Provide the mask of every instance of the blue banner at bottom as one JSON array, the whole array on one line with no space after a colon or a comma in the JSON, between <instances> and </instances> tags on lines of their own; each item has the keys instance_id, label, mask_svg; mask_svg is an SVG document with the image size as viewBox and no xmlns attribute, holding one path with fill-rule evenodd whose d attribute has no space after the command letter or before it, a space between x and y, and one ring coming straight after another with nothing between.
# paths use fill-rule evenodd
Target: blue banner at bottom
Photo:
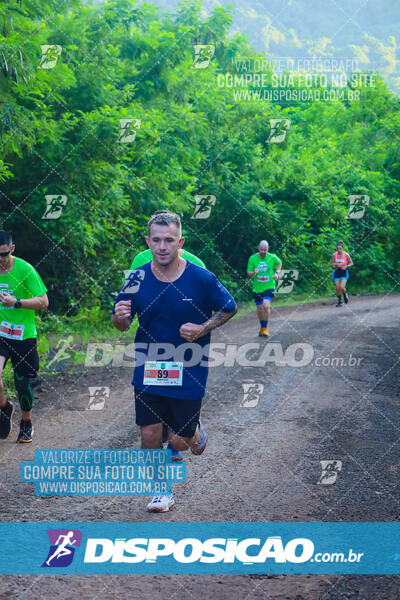
<instances>
[{"instance_id":1,"label":"blue banner at bottom","mask_svg":"<svg viewBox=\"0 0 400 600\"><path fill-rule=\"evenodd\" d=\"M0 561L0 574L92 574L115 573L162 574L379 574L400 574L400 523L376 522L328 522L299 523L285 522L185 522L165 523L147 522L143 523L81 522L62 523L40 522L2 522L0 526L0 553L4 560Z\"/></svg>"}]
</instances>

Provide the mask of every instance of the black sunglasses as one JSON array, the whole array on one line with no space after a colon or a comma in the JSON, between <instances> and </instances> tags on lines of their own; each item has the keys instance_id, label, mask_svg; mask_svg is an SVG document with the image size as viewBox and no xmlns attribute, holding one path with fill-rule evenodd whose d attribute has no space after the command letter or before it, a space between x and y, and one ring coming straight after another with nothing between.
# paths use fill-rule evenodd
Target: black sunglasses
<instances>
[{"instance_id":1,"label":"black sunglasses","mask_svg":"<svg viewBox=\"0 0 400 600\"><path fill-rule=\"evenodd\" d=\"M9 251L5 252L0 252L0 257L4 257L8 256L11 252L11 248Z\"/></svg>"}]
</instances>

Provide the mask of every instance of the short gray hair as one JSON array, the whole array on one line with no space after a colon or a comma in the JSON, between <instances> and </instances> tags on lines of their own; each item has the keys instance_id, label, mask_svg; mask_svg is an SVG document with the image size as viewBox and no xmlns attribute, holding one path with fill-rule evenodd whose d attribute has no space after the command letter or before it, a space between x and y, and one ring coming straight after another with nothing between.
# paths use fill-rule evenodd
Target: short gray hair
<instances>
[{"instance_id":1,"label":"short gray hair","mask_svg":"<svg viewBox=\"0 0 400 600\"><path fill-rule=\"evenodd\" d=\"M175 225L180 232L181 230L181 224L180 217L176 214L172 212L168 211L158 212L150 218L148 222L148 234L150 237L150 229L152 224L161 225L170 225L171 223Z\"/></svg>"}]
</instances>

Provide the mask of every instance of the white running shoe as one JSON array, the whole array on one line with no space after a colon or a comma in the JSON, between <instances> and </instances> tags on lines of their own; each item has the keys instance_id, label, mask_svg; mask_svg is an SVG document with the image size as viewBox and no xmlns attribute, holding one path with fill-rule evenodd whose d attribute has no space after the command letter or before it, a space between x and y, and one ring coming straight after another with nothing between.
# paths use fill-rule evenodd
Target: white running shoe
<instances>
[{"instance_id":1,"label":"white running shoe","mask_svg":"<svg viewBox=\"0 0 400 600\"><path fill-rule=\"evenodd\" d=\"M175 503L174 499L172 494L166 494L168 495L154 496L151 502L147 506L147 511L152 512L168 512Z\"/></svg>"}]
</instances>

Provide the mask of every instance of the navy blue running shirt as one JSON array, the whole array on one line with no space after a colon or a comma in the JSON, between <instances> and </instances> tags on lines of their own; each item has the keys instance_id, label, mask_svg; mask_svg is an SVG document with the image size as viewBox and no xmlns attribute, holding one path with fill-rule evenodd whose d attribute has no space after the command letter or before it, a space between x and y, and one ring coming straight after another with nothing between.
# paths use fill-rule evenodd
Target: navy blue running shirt
<instances>
[{"instance_id":1,"label":"navy blue running shirt","mask_svg":"<svg viewBox=\"0 0 400 600\"><path fill-rule=\"evenodd\" d=\"M193 343L187 342L179 333L180 326L186 323L202 324L210 318L214 311L233 312L236 306L234 299L213 273L188 261L181 276L174 282L163 282L157 279L152 272L150 262L129 273L114 304L113 313L117 302L124 300L132 300L131 316L138 315L139 325L135 339L135 366L132 384L135 388L153 394L175 398L183 398L189 400L199 400L205 395L208 372L207 359L210 340L210 334L201 337ZM183 362L183 372L182 385L144 385L144 360L150 360Z\"/></svg>"}]
</instances>

